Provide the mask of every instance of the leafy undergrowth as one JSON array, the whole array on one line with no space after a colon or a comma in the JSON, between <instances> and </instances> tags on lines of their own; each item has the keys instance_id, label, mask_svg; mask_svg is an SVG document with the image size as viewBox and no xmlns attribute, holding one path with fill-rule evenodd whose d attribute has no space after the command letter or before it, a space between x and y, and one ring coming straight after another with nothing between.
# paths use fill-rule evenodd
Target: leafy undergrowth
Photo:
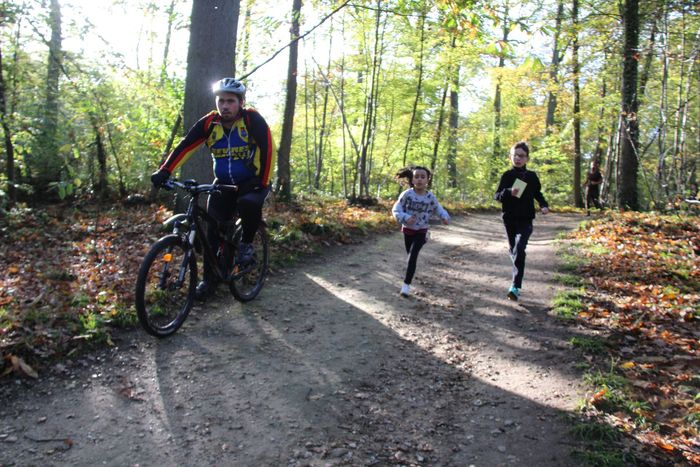
<instances>
[{"instance_id":1,"label":"leafy undergrowth","mask_svg":"<svg viewBox=\"0 0 700 467\"><path fill-rule=\"evenodd\" d=\"M117 326L133 326L137 323L133 303L133 288L140 263L151 243L163 234L161 222L172 213L156 205L133 207L61 204L34 209L25 208L13 210L0 221L0 376L12 374L37 377L42 367L90 346L110 344L110 332ZM391 204L385 202L373 207L354 207L341 200L314 199L288 204L275 203L265 209L271 240L272 272L289 264L296 258L332 244L355 243L371 233L394 231L397 227L390 213Z\"/></svg>"},{"instance_id":2,"label":"leafy undergrowth","mask_svg":"<svg viewBox=\"0 0 700 467\"><path fill-rule=\"evenodd\" d=\"M631 436L663 463L670 460L700 464L700 363L698 326L700 322L700 222L697 217L684 219L650 214L625 213L612 215L588 223L572 235L579 245L579 254L587 256L587 261L577 269L589 280L582 309L577 314L577 320L607 336L602 352L587 352L593 366L586 377L594 392L586 404L585 412Z\"/></svg>"}]
</instances>

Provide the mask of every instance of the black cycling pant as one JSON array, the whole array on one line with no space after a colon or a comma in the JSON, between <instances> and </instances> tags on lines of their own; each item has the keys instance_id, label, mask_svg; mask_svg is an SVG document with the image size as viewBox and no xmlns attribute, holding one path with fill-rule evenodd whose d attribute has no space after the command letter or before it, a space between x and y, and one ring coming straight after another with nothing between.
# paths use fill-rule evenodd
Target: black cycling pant
<instances>
[{"instance_id":1,"label":"black cycling pant","mask_svg":"<svg viewBox=\"0 0 700 467\"><path fill-rule=\"evenodd\" d=\"M238 193L225 191L220 193L213 193L209 195L207 202L207 213L219 222L225 222L232 219L237 211L242 221L242 243L252 243L255 235L262 219L262 207L270 189L266 188L253 191L240 195ZM216 223L209 223L207 230L207 238L215 253L218 247L217 243L219 236ZM207 254L203 255L204 269L203 276L205 281L212 281L216 277L211 268Z\"/></svg>"},{"instance_id":2,"label":"black cycling pant","mask_svg":"<svg viewBox=\"0 0 700 467\"><path fill-rule=\"evenodd\" d=\"M404 283L410 285L415 274L418 256L421 249L426 242L426 236L427 232L418 232L411 235L404 234L405 247L408 255L407 266L404 281Z\"/></svg>"}]
</instances>

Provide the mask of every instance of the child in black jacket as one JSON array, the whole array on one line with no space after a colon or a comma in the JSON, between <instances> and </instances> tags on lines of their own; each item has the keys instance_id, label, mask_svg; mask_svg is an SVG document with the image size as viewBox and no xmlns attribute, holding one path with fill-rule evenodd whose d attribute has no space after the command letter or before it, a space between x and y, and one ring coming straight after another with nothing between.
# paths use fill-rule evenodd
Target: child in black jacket
<instances>
[{"instance_id":1,"label":"child in black jacket","mask_svg":"<svg viewBox=\"0 0 700 467\"><path fill-rule=\"evenodd\" d=\"M513 264L513 275L512 284L507 295L509 299L517 301L522 287L526 255L525 251L530 236L533 230L533 220L535 216L534 200L537 200L543 214L549 213L548 205L541 191L541 185L538 177L535 172L527 170L526 164L529 159L529 146L524 142L518 142L510 149L510 157L513 167L502 175L494 198L502 203L503 219L509 244L509 250Z\"/></svg>"}]
</instances>

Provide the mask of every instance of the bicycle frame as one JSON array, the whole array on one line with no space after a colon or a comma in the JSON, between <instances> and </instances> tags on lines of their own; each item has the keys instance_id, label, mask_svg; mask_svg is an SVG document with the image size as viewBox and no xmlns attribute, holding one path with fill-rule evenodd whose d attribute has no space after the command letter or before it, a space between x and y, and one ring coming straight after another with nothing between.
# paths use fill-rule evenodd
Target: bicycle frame
<instances>
[{"instance_id":1,"label":"bicycle frame","mask_svg":"<svg viewBox=\"0 0 700 467\"><path fill-rule=\"evenodd\" d=\"M203 193L218 193L237 190L237 186L229 185L197 184L195 180L188 180L183 183L176 180L169 180L163 185L167 189L180 188L188 193L190 197L186 212L172 216L163 223L172 229L172 233L162 237L153 244L142 261L136 281L135 305L139 321L146 332L157 337L167 337L177 331L184 322L193 306L196 298L197 265L195 260L200 253L212 270L212 278L217 277L228 285L233 296L241 302L247 302L256 298L264 283L268 270L268 237L264 228L258 230L255 236L259 249L258 256L245 265L237 264L235 254L242 235L242 223L239 216L233 223L229 220L220 222L199 205L199 195ZM206 231L215 229L218 236L217 240L208 237ZM210 227L205 230L204 221Z\"/></svg>"},{"instance_id":2,"label":"bicycle frame","mask_svg":"<svg viewBox=\"0 0 700 467\"><path fill-rule=\"evenodd\" d=\"M219 280L228 281L231 277L225 277L226 272L221 270L216 256L216 252L210 243L210 240L206 234L200 220L203 219L208 223L216 224L217 230L221 229L223 223L219 221L212 216L203 208L198 203L199 195L203 193L216 193L224 189L233 190L237 190L236 185L202 185L203 188L195 191L194 186L175 181L171 181L172 185L182 188L191 195L186 213L182 213L174 215L164 222L165 225L173 225L173 233L180 235L189 247L186 255L183 261L188 261L192 254L192 250L196 249L196 238L200 238L200 243L202 247L202 255L205 255L216 275ZM181 230L184 226L184 232Z\"/></svg>"}]
</instances>

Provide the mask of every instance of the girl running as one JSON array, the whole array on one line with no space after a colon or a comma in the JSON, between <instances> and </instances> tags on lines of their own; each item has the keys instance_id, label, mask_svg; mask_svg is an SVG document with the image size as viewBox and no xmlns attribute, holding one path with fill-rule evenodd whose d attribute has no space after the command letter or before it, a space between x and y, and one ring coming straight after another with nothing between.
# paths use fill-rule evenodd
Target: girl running
<instances>
[{"instance_id":1,"label":"girl running","mask_svg":"<svg viewBox=\"0 0 700 467\"><path fill-rule=\"evenodd\" d=\"M442 220L443 224L449 224L450 217L446 210L441 206L435 196L428 190L432 180L431 172L426 168L418 166L401 169L395 176L397 180L406 179L410 188L401 193L392 210L392 214L401 225L401 229L404 234L405 247L408 255L408 262L404 280L400 293L403 297L409 297L410 287L416 268L418 254L425 243L429 227L429 220L431 215L436 212Z\"/></svg>"}]
</instances>

